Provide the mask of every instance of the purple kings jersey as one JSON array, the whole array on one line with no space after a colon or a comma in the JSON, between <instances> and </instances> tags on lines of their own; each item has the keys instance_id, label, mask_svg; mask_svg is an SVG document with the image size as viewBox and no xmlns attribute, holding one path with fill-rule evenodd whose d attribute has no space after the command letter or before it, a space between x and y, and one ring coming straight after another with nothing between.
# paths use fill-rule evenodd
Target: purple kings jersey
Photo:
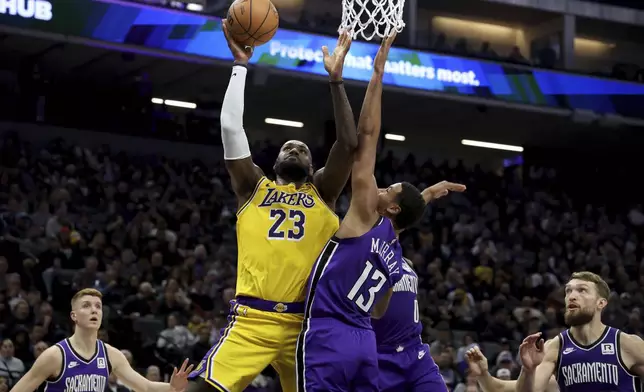
<instances>
[{"instance_id":1,"label":"purple kings jersey","mask_svg":"<svg viewBox=\"0 0 644 392\"><path fill-rule=\"evenodd\" d=\"M106 351L105 345L101 340L97 340L97 347L94 356L88 360L85 359L75 352L68 339L57 342L56 346L62 351L63 359L59 377L54 380L47 380L45 388L45 392L104 392L109 374L110 370L110 366Z\"/></svg>"},{"instance_id":2,"label":"purple kings jersey","mask_svg":"<svg viewBox=\"0 0 644 392\"><path fill-rule=\"evenodd\" d=\"M387 311L381 319L372 319L372 325L375 332L378 346L391 347L389 348L404 346L421 343L422 323L420 322L418 300L417 302L418 282L418 278L412 267L405 260L402 264L402 278L393 286L393 294Z\"/></svg>"},{"instance_id":3,"label":"purple kings jersey","mask_svg":"<svg viewBox=\"0 0 644 392\"><path fill-rule=\"evenodd\" d=\"M403 266L402 250L391 222L388 218L381 217L371 230L359 237L342 239L334 237L328 242L315 264L309 278L305 314L305 318L334 318L350 326L371 329L370 313L379 299L401 279Z\"/></svg>"},{"instance_id":4,"label":"purple kings jersey","mask_svg":"<svg viewBox=\"0 0 644 392\"><path fill-rule=\"evenodd\" d=\"M621 358L620 349L620 330L607 326L601 337L593 344L585 346L575 341L568 329L559 335L560 347L556 369L556 377L561 392L638 392L642 391L641 379L628 371Z\"/></svg>"}]
</instances>

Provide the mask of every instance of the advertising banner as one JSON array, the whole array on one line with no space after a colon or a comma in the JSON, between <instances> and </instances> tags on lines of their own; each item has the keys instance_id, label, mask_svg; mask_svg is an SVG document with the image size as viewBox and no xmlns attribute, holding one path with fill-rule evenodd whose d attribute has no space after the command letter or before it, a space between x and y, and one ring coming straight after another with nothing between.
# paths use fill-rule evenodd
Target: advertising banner
<instances>
[{"instance_id":1,"label":"advertising banner","mask_svg":"<svg viewBox=\"0 0 644 392\"><path fill-rule=\"evenodd\" d=\"M624 116L644 118L644 84L639 84L473 59L393 47L386 68L385 83L402 88L448 93L527 104L559 108L586 109L601 113L619 114ZM29 0L0 0L0 24L115 43L224 60L232 59L222 32L220 19L130 3L85 0L63 1ZM336 38L280 28L271 42L257 48L251 62L276 67L283 70L320 75L325 75L320 48L325 45L333 48ZM345 64L345 78L367 82L371 75L371 66L379 45L374 43L354 42Z\"/></svg>"}]
</instances>

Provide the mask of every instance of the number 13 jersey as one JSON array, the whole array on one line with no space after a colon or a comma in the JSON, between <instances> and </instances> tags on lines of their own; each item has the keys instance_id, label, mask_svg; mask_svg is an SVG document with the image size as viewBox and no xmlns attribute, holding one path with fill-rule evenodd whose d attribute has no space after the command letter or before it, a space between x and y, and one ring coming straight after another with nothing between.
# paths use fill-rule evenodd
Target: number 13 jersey
<instances>
[{"instance_id":1,"label":"number 13 jersey","mask_svg":"<svg viewBox=\"0 0 644 392\"><path fill-rule=\"evenodd\" d=\"M309 279L305 313L305 319L334 318L348 325L372 330L370 312L381 297L403 277L403 263L402 250L391 222L388 218L380 217L372 229L360 237L341 239L334 237L329 242L318 259Z\"/></svg>"},{"instance_id":2,"label":"number 13 jersey","mask_svg":"<svg viewBox=\"0 0 644 392\"><path fill-rule=\"evenodd\" d=\"M236 228L238 248L237 296L245 296L278 302L300 302L304 300L305 292L304 287L313 264L329 239L339 229L339 218L322 199L314 185L309 182L297 189L294 184L280 185L262 176L248 202L240 207L237 213L237 224Z\"/></svg>"}]
</instances>

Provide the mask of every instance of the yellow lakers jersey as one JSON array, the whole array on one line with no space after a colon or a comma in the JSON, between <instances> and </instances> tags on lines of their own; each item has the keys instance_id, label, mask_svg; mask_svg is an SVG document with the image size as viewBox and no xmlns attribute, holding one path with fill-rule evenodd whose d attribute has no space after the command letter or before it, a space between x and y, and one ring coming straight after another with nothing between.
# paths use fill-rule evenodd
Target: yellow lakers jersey
<instances>
[{"instance_id":1,"label":"yellow lakers jersey","mask_svg":"<svg viewBox=\"0 0 644 392\"><path fill-rule=\"evenodd\" d=\"M276 302L294 302L303 301L305 296L304 288L314 263L326 243L339 228L339 219L322 199L313 184L307 183L297 189L294 184L280 185L262 176L250 198L237 212L238 269L237 276L237 295L248 296Z\"/></svg>"}]
</instances>

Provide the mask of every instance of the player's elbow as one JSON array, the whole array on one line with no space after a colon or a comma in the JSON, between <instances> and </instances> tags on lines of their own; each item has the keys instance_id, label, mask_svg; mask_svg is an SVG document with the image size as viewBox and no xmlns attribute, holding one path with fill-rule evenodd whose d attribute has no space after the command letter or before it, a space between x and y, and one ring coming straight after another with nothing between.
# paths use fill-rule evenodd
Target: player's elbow
<instances>
[{"instance_id":1,"label":"player's elbow","mask_svg":"<svg viewBox=\"0 0 644 392\"><path fill-rule=\"evenodd\" d=\"M222 135L227 134L232 134L243 131L243 126L235 117L235 115L229 112L227 113L222 111L220 118L220 120Z\"/></svg>"},{"instance_id":2,"label":"player's elbow","mask_svg":"<svg viewBox=\"0 0 644 392\"><path fill-rule=\"evenodd\" d=\"M381 126L371 119L371 117L366 117L368 118L361 119L361 123L358 128L358 138L361 144L365 139L369 139L378 131Z\"/></svg>"},{"instance_id":3,"label":"player's elbow","mask_svg":"<svg viewBox=\"0 0 644 392\"><path fill-rule=\"evenodd\" d=\"M348 129L343 132L338 138L338 142L339 146L343 148L347 153L353 153L357 149L358 145L358 139L357 134L355 130Z\"/></svg>"}]
</instances>

